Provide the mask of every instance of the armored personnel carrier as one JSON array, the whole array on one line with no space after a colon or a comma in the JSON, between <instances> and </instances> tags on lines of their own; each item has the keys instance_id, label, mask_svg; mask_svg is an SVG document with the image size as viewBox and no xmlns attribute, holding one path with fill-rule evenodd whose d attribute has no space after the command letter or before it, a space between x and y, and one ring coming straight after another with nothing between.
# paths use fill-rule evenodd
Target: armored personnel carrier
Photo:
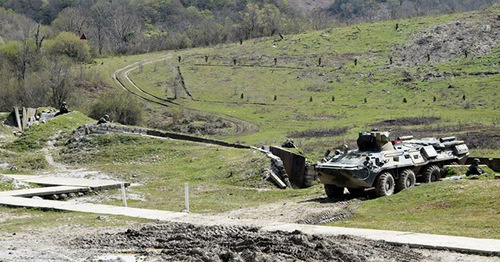
<instances>
[{"instance_id":1,"label":"armored personnel carrier","mask_svg":"<svg viewBox=\"0 0 500 262\"><path fill-rule=\"evenodd\" d=\"M388 132L371 131L373 132L360 132L357 141L358 149L349 151L345 148L344 152L336 151L334 155L330 156L328 151L322 161L315 166L320 180L324 185L326 194L330 198L342 197L345 187L349 190L350 194L357 195L364 193L366 189L374 189L377 196L386 196L414 186L417 180L427 183L439 180L444 171L443 165L454 164L464 164L469 154L468 148L465 144L454 137L414 139L410 136L401 137L391 141Z\"/></svg>"}]
</instances>

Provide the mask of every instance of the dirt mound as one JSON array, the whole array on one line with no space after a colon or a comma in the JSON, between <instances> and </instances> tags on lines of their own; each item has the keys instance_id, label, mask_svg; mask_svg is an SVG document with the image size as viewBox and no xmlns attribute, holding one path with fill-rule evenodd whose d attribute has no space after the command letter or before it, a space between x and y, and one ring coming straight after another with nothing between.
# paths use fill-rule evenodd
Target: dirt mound
<instances>
[{"instance_id":1,"label":"dirt mound","mask_svg":"<svg viewBox=\"0 0 500 262\"><path fill-rule=\"evenodd\" d=\"M440 120L440 118L438 117L404 117L406 118L401 118L385 120L374 124L374 126L400 126L419 125L430 124L436 121Z\"/></svg>"},{"instance_id":2,"label":"dirt mound","mask_svg":"<svg viewBox=\"0 0 500 262\"><path fill-rule=\"evenodd\" d=\"M317 225L324 224L336 221L341 221L347 219L355 215L355 211L362 202L358 199L346 200L348 201L339 202L336 207L325 211L316 212L312 211L308 216L296 222L302 224L315 224Z\"/></svg>"},{"instance_id":3,"label":"dirt mound","mask_svg":"<svg viewBox=\"0 0 500 262\"><path fill-rule=\"evenodd\" d=\"M119 249L140 253L148 257L154 256L166 261L306 261L415 261L421 259L421 255L405 247L393 246L381 241L371 241L359 238L343 236L325 238L317 235L310 236L297 231L291 233L285 232L261 232L258 228L252 227L218 226L197 226L186 224L173 223L169 224L148 225L138 229L130 229L122 233L94 235L74 240L72 245L87 249L98 249L115 252ZM160 253L150 252L151 249L157 250L161 249Z\"/></svg>"},{"instance_id":4,"label":"dirt mound","mask_svg":"<svg viewBox=\"0 0 500 262\"><path fill-rule=\"evenodd\" d=\"M403 64L416 64L429 61L432 62L445 62L457 58L472 58L484 55L490 53L494 47L500 44L500 20L490 18L481 23L469 21L464 22L458 21L437 26L426 31L416 33L411 36L414 40L407 45L402 47L394 47L394 53L402 59Z\"/></svg>"}]
</instances>

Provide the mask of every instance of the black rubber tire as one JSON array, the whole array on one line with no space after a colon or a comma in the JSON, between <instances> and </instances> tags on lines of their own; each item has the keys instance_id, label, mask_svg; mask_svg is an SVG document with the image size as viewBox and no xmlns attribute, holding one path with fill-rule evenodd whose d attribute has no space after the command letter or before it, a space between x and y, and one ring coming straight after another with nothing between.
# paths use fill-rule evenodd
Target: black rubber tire
<instances>
[{"instance_id":1,"label":"black rubber tire","mask_svg":"<svg viewBox=\"0 0 500 262\"><path fill-rule=\"evenodd\" d=\"M351 196L356 197L361 197L366 196L366 193L364 188L348 188L348 190Z\"/></svg>"},{"instance_id":2,"label":"black rubber tire","mask_svg":"<svg viewBox=\"0 0 500 262\"><path fill-rule=\"evenodd\" d=\"M397 179L396 184L396 192L402 191L402 190L413 187L415 186L416 178L415 173L410 169L405 169L400 173L400 177Z\"/></svg>"},{"instance_id":3,"label":"black rubber tire","mask_svg":"<svg viewBox=\"0 0 500 262\"><path fill-rule=\"evenodd\" d=\"M324 184L325 192L328 198L342 198L343 196L344 188L335 186L336 185Z\"/></svg>"},{"instance_id":4,"label":"black rubber tire","mask_svg":"<svg viewBox=\"0 0 500 262\"><path fill-rule=\"evenodd\" d=\"M441 177L441 169L436 165L431 165L427 167L426 167L422 174L423 174L423 182L425 183L429 183L439 181L439 180Z\"/></svg>"},{"instance_id":5,"label":"black rubber tire","mask_svg":"<svg viewBox=\"0 0 500 262\"><path fill-rule=\"evenodd\" d=\"M395 188L395 184L393 176L388 172L385 172L378 176L376 183L375 189L376 197L389 196L393 194L394 194Z\"/></svg>"}]
</instances>

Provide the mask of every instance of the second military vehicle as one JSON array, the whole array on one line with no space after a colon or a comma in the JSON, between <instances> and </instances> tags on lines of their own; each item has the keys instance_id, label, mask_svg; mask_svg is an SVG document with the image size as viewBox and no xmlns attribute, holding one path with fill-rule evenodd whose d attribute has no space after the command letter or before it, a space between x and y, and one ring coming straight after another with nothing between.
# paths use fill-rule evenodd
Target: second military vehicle
<instances>
[{"instance_id":1,"label":"second military vehicle","mask_svg":"<svg viewBox=\"0 0 500 262\"><path fill-rule=\"evenodd\" d=\"M333 156L329 156L329 152L325 155L325 159L315 166L320 180L324 185L326 193L329 198L336 198L342 196L346 187L353 196L365 193L365 189L374 189L377 196L386 196L413 186L417 180L428 183L439 180L444 171L443 165L458 164L464 164L469 154L468 148L465 144L454 137L414 139L410 136L400 137L393 141L389 139L390 132L371 131L373 132L360 132L357 141L358 149L349 151L345 149L343 153L337 150Z\"/></svg>"}]
</instances>

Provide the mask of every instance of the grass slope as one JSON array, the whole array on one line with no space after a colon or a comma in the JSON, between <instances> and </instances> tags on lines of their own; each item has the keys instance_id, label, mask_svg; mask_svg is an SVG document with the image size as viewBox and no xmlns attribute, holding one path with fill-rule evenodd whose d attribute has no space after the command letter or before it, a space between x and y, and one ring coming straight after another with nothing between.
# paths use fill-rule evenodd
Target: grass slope
<instances>
[{"instance_id":1,"label":"grass slope","mask_svg":"<svg viewBox=\"0 0 500 262\"><path fill-rule=\"evenodd\" d=\"M280 190L261 178L261 168L269 166L270 160L263 154L258 151L235 149L189 142L170 140L161 140L139 136L110 134L105 135L90 136L83 139L76 145L70 145L60 153L60 160L69 163L78 163L87 167L102 171L127 181L141 183L141 185L130 189L132 193L143 195L146 201L130 201L129 205L134 207L153 208L176 211L182 210L184 206L184 183L189 183L192 204L190 208L193 212L219 212L277 201L283 198L293 199L311 194L321 194L321 190L314 188L299 191L289 190ZM117 200L108 203L120 205L121 201Z\"/></svg>"},{"instance_id":2,"label":"grass slope","mask_svg":"<svg viewBox=\"0 0 500 262\"><path fill-rule=\"evenodd\" d=\"M438 234L464 236L482 238L500 238L499 220L500 200L500 180L463 180L425 184L410 190L406 190L392 196L375 199L364 202L356 212L355 216L346 221L334 223L330 225L353 227L416 232Z\"/></svg>"},{"instance_id":3,"label":"grass slope","mask_svg":"<svg viewBox=\"0 0 500 262\"><path fill-rule=\"evenodd\" d=\"M364 24L330 29L303 34L286 36L284 40L277 38L266 38L203 49L194 49L173 53L171 59L143 65L131 72L131 78L143 89L159 97L173 97L173 81L179 65L188 89L194 100L179 91L179 103L215 115L226 114L255 123L259 128L259 132L225 139L253 144L278 144L298 132L324 131L335 128L348 128L345 134L317 136L295 137L296 141L312 159L318 159L327 147L338 146L345 142L352 142L358 131L371 128L379 122L388 119L434 117L437 121L416 125L382 126L382 129L394 129L399 133L426 136L456 135L470 143L473 154L494 157L500 156L499 146L495 135L500 119L500 102L497 95L500 78L498 60L500 46L492 46L492 51L484 55L464 58L458 49L450 59L440 62L420 61L414 64L404 59L411 54L397 51L414 42L438 25L451 24L459 20L474 25L488 22L498 9L493 8L485 11ZM489 142L478 146L467 136L471 134L489 134L482 139ZM170 108L166 114L179 114L179 109ZM400 31L393 30L396 23L400 25ZM177 60L177 55L183 57L180 64ZM393 57L394 63L389 64L389 57ZM116 57L105 64L116 62ZM162 109L152 106L153 111ZM156 59L164 55L157 54Z\"/></svg>"}]
</instances>

